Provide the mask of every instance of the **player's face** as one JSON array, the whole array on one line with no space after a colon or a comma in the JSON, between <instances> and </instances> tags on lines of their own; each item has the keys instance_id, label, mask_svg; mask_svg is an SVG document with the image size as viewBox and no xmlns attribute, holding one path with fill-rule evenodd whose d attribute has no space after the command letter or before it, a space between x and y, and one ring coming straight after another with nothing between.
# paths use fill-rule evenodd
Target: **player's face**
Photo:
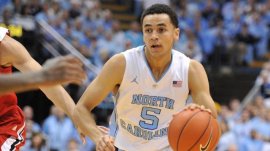
<instances>
[{"instance_id":1,"label":"player's face","mask_svg":"<svg viewBox=\"0 0 270 151\"><path fill-rule=\"evenodd\" d=\"M166 14L151 14L153 15L148 15L143 19L143 23L142 25L144 41L146 48L147 51L151 54L155 56L159 56L163 54L166 54L171 51L174 41L178 40L179 36L179 28L175 28L171 22L170 17Z\"/></svg>"}]
</instances>

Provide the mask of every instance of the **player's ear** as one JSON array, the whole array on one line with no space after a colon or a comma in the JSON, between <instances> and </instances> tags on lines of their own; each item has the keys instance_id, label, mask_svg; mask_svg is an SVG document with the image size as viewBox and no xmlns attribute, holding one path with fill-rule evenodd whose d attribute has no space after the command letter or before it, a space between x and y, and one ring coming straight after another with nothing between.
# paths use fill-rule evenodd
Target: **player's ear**
<instances>
[{"instance_id":1,"label":"player's ear","mask_svg":"<svg viewBox=\"0 0 270 151\"><path fill-rule=\"evenodd\" d=\"M179 40L180 30L179 28L175 28L174 31L174 41L178 41Z\"/></svg>"}]
</instances>

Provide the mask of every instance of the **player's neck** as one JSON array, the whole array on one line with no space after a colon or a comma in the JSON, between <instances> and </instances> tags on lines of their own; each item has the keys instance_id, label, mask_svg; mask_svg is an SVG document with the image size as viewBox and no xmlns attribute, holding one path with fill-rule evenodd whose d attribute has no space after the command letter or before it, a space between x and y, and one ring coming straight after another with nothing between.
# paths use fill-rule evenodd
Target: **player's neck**
<instances>
[{"instance_id":1,"label":"player's neck","mask_svg":"<svg viewBox=\"0 0 270 151\"><path fill-rule=\"evenodd\" d=\"M147 53L147 51L145 51L145 54L147 62L152 72L155 77L155 79L160 79L160 78L170 65L172 57L172 55L170 54L160 57L154 57Z\"/></svg>"}]
</instances>

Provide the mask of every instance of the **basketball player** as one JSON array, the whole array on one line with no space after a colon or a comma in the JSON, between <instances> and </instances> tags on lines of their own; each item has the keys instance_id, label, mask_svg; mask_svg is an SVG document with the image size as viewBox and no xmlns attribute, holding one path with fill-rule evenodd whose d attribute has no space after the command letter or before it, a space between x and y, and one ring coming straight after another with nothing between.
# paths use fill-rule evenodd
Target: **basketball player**
<instances>
[{"instance_id":1,"label":"basketball player","mask_svg":"<svg viewBox=\"0 0 270 151\"><path fill-rule=\"evenodd\" d=\"M36 89L39 87L49 86L58 84L73 83L78 84L82 84L83 80L85 77L84 71L82 67L82 64L80 60L74 56L68 55L69 56L65 56L57 57L47 60L43 66L42 70L32 72L24 73L2 74L0 74L0 95L1 95L8 92L19 92ZM0 67L1 72L10 72L10 68ZM1 43L0 46L1 48Z\"/></svg>"},{"instance_id":2,"label":"basketball player","mask_svg":"<svg viewBox=\"0 0 270 151\"><path fill-rule=\"evenodd\" d=\"M97 151L104 151L115 150L114 145L120 150L133 151L148 151L153 150L157 151L171 150L167 138L167 132L169 123L173 115L177 113L185 107L187 98L190 92L194 104L203 105L206 109L210 109L215 118L217 115L214 103L209 91L209 85L206 73L202 65L198 62L187 57L183 54L173 49L174 42L178 40L180 31L178 27L178 22L176 14L167 5L159 4L154 4L143 12L141 19L143 34L145 45L134 48L113 56L104 66L101 72L96 78L88 87L77 104L74 110L74 118L81 130L95 142ZM105 136L100 133L95 123L94 119L89 116L89 111L99 104L112 90L115 94L116 99L114 113L116 128L112 133L114 140L109 136Z\"/></svg>"},{"instance_id":3,"label":"basketball player","mask_svg":"<svg viewBox=\"0 0 270 151\"><path fill-rule=\"evenodd\" d=\"M12 89L20 91L23 90L24 84L18 88L13 82L17 82L14 78L18 77L18 81L21 81L23 78L16 75L13 77L7 77L1 74L7 74L11 73L11 67L13 66L24 73L25 72L32 72L28 74L26 73L22 75L26 78L31 78L30 81L36 82L41 81L42 84L38 86L51 86L49 87L39 87L49 99L58 107L62 108L67 115L71 117L75 104L72 99L62 86L58 85L54 86L51 85L62 82L68 82L69 80L78 82L85 77L85 72L83 72L82 66L80 62L76 59L71 56L61 58L58 60L54 60L45 65L44 69L32 58L24 47L17 41L9 36L8 35L8 30L1 27L0 30L0 73L3 79L13 79L13 81L7 81L5 82L11 84L14 86L9 86L2 82L0 86L2 89L8 86L8 91L12 90ZM19 150L19 149L24 143L25 130L24 129L25 126L23 113L17 104L17 98L14 92L10 92L0 96L0 150L3 151ZM63 80L59 80L59 77L62 72L61 70L65 71L62 76ZM66 72L67 68L70 68L74 72ZM65 64L63 65L55 65L55 69L53 66L54 63ZM47 84L43 83L44 79L48 79ZM30 86L25 86L26 89L34 88ZM77 70L73 65L78 65ZM59 69L63 66L65 69ZM77 76L77 78L72 78L73 76ZM64 63L58 62L62 60ZM38 85L33 84L37 87ZM72 73L77 72L79 73ZM68 74L70 75L63 75Z\"/></svg>"}]
</instances>

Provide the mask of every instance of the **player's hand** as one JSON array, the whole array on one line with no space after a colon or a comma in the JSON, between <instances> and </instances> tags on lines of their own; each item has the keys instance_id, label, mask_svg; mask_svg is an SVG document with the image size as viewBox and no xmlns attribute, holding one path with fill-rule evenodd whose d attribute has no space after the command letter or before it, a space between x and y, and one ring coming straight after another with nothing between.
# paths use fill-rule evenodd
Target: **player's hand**
<instances>
[{"instance_id":1,"label":"player's hand","mask_svg":"<svg viewBox=\"0 0 270 151\"><path fill-rule=\"evenodd\" d=\"M193 110L197 108L197 109L201 109L200 110L209 112L211 114L212 113L210 109L205 108L205 106L204 105L200 105L192 103L190 104L184 108L184 110L188 109Z\"/></svg>"},{"instance_id":2,"label":"player's hand","mask_svg":"<svg viewBox=\"0 0 270 151\"><path fill-rule=\"evenodd\" d=\"M192 110L196 109L196 108L207 112L211 114L212 113L210 109L206 109L204 105L200 105L192 103L188 105L189 106L184 107L182 111L188 110L188 109ZM177 115L179 113L175 113L174 115L173 113L173 117Z\"/></svg>"},{"instance_id":3,"label":"player's hand","mask_svg":"<svg viewBox=\"0 0 270 151\"><path fill-rule=\"evenodd\" d=\"M80 135L80 138L83 144L87 143L86 142L86 137L78 127L76 125L76 128L78 131ZM109 128L102 126L97 126L100 131L101 131L103 135L108 135L109 131Z\"/></svg>"},{"instance_id":4,"label":"player's hand","mask_svg":"<svg viewBox=\"0 0 270 151\"><path fill-rule=\"evenodd\" d=\"M75 124L74 124L76 128L78 133L79 133L80 137L81 140L83 145L86 144L86 137L82 132L80 128L77 128L79 127Z\"/></svg>"},{"instance_id":5,"label":"player's hand","mask_svg":"<svg viewBox=\"0 0 270 151\"><path fill-rule=\"evenodd\" d=\"M43 66L42 79L43 77L46 81L46 86L48 86L58 84L64 84L69 83L82 84L83 82L86 78L86 74L83 68L83 64L77 57L70 55L65 56L57 57L55 58L47 60Z\"/></svg>"},{"instance_id":6,"label":"player's hand","mask_svg":"<svg viewBox=\"0 0 270 151\"><path fill-rule=\"evenodd\" d=\"M79 131L80 137L81 140L83 145L87 144L86 143L86 137L83 133Z\"/></svg>"},{"instance_id":7,"label":"player's hand","mask_svg":"<svg viewBox=\"0 0 270 151\"><path fill-rule=\"evenodd\" d=\"M107 135L103 135L99 141L96 145L96 151L115 151L114 142L114 138L111 136Z\"/></svg>"}]
</instances>

